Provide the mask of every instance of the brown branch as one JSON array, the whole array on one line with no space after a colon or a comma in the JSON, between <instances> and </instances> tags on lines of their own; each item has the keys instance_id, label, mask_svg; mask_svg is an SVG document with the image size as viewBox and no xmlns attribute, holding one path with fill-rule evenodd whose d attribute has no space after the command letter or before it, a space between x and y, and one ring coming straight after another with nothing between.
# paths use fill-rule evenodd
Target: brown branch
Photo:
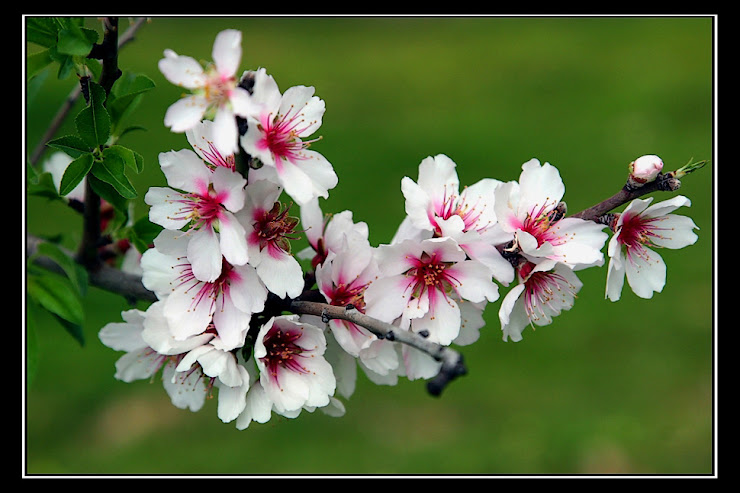
<instances>
[{"instance_id":1,"label":"brown branch","mask_svg":"<svg viewBox=\"0 0 740 493\"><path fill-rule=\"evenodd\" d=\"M461 355L449 347L432 342L415 333L381 321L366 315L350 305L345 307L310 301L292 300L288 309L295 314L308 314L322 317L323 320L336 319L346 320L366 328L380 338L402 343L420 350L428 354L436 360L442 363L441 369L436 377L427 383L427 388L431 395L439 395L451 381L467 372Z\"/></svg>"},{"instance_id":2,"label":"brown branch","mask_svg":"<svg viewBox=\"0 0 740 493\"><path fill-rule=\"evenodd\" d=\"M626 185L618 192L611 197L591 207L571 216L572 217L596 221L603 215L620 206L635 199L647 194L658 191L674 191L679 189L681 185L679 179L675 177L675 172L665 174L661 174L652 182L638 188L634 188Z\"/></svg>"}]
</instances>

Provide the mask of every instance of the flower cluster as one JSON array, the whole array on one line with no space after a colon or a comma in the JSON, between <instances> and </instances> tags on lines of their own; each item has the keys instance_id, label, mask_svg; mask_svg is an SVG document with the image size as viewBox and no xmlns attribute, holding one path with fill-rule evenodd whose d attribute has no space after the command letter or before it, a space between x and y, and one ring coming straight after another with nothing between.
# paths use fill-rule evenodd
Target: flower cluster
<instances>
[{"instance_id":1,"label":"flower cluster","mask_svg":"<svg viewBox=\"0 0 740 493\"><path fill-rule=\"evenodd\" d=\"M392 385L401 377L426 380L438 374L441 364L431 355L409 345L393 342L354 322L290 312L285 300L319 299L327 305L352 308L372 318L442 346L471 344L478 340L486 305L502 297L498 289L515 284L502 299L498 315L504 340L519 341L526 326L545 325L573 305L582 284L575 272L606 262L602 251L608 239L607 225L614 233L608 246L607 298L619 300L625 276L636 295L647 298L665 285L665 265L652 247L681 248L697 240L691 219L669 213L690 202L682 196L648 207L650 200L636 200L609 223L566 216L565 187L556 167L533 159L523 163L518 181L503 182L489 177L461 188L454 160L442 154L422 159L416 180L406 176L401 182L406 215L390 244L370 245L367 223L354 221L351 210L325 216L319 203L338 183L332 164L312 147L326 108L312 87L296 86L281 93L275 80L262 68L235 77L241 56L241 33L228 29L217 36L213 51L214 64L203 68L191 58L167 50L159 68L169 80L192 92L167 110L164 125L186 134L190 148L160 153L158 160L168 186L152 187L145 196L150 220L163 228L140 262L143 284L158 297L148 309L123 312L124 323L110 323L99 332L104 345L127 353L116 363L116 378L127 381L152 377L161 369L165 388L176 406L196 411L217 388L219 418L244 430L253 421L264 423L274 414L290 418L319 409L337 417L345 412L343 400L353 393L358 367L374 383ZM643 183L655 179L663 163L655 156L635 161L629 171ZM310 247L294 253L291 242L304 234ZM300 210L282 201L284 193ZM251 163L241 170L236 162Z\"/></svg>"}]
</instances>

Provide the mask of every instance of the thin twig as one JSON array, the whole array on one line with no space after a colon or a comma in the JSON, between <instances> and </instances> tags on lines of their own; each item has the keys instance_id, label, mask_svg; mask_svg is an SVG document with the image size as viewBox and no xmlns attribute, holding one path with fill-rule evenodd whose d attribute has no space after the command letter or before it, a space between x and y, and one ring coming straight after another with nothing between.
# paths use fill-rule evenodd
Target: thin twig
<instances>
[{"instance_id":1,"label":"thin twig","mask_svg":"<svg viewBox=\"0 0 740 493\"><path fill-rule=\"evenodd\" d=\"M432 342L415 333L381 321L364 314L352 306L345 307L310 301L293 300L289 306L290 311L297 314L308 314L321 317L325 320L332 319L346 320L366 328L380 338L400 342L425 352L442 364L438 375L427 383L427 389L433 395L439 395L448 383L467 372L460 354L449 347Z\"/></svg>"}]
</instances>

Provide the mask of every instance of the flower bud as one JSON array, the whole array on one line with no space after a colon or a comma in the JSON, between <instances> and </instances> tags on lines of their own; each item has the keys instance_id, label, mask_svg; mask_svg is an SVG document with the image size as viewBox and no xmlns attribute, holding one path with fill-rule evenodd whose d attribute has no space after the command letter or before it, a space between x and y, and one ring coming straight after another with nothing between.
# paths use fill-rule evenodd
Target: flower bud
<instances>
[{"instance_id":1,"label":"flower bud","mask_svg":"<svg viewBox=\"0 0 740 493\"><path fill-rule=\"evenodd\" d=\"M663 163L660 157L653 155L645 155L638 158L629 164L629 172L628 185L634 188L638 188L650 182L654 181L663 168Z\"/></svg>"}]
</instances>

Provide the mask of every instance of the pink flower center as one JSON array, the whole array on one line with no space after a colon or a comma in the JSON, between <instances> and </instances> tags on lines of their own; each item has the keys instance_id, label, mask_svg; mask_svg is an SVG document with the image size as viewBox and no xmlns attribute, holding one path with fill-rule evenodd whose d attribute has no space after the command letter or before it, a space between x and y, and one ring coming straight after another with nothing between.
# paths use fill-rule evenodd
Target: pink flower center
<instances>
[{"instance_id":1,"label":"pink flower center","mask_svg":"<svg viewBox=\"0 0 740 493\"><path fill-rule=\"evenodd\" d=\"M411 259L414 266L406 272L406 276L412 278L411 282L409 286L414 297L419 298L426 292L438 291L446 296L447 292L454 290L461 284L448 270L452 263L440 261L436 253L428 254L425 251L419 258Z\"/></svg>"},{"instance_id":2,"label":"pink flower center","mask_svg":"<svg viewBox=\"0 0 740 493\"><path fill-rule=\"evenodd\" d=\"M228 102L232 91L236 86L237 82L235 76L225 76L218 73L213 69L204 86L205 97L209 104L213 106L220 106Z\"/></svg>"},{"instance_id":3,"label":"pink flower center","mask_svg":"<svg viewBox=\"0 0 740 493\"><path fill-rule=\"evenodd\" d=\"M519 273L520 278L525 279L525 288L523 292L524 308L530 322L550 318L546 311L548 308L552 314L559 312L566 300L574 298L577 288L561 275L553 271L547 272L543 271L531 272L535 265L527 262L520 268Z\"/></svg>"},{"instance_id":4,"label":"pink flower center","mask_svg":"<svg viewBox=\"0 0 740 493\"><path fill-rule=\"evenodd\" d=\"M551 228L560 218L555 210L547 211L543 205L537 210L533 209L527 216L521 225L520 229L532 235L538 241L538 247L547 242L553 245L557 245L561 242L561 238L554 234Z\"/></svg>"},{"instance_id":5,"label":"pink flower center","mask_svg":"<svg viewBox=\"0 0 740 493\"><path fill-rule=\"evenodd\" d=\"M178 211L178 215L172 218L191 222L191 229L197 229L204 226L211 227L215 221L221 218L223 213L223 207L222 202L226 199L222 194L218 194L211 187L204 193L192 193L183 195L183 198L175 200L183 205Z\"/></svg>"},{"instance_id":6,"label":"pink flower center","mask_svg":"<svg viewBox=\"0 0 740 493\"><path fill-rule=\"evenodd\" d=\"M306 122L302 113L292 105L288 112L284 114L277 114L274 118L270 118L271 114L262 115L260 126L264 136L256 143L260 150L268 149L275 158L276 164L280 170L280 160L285 159L291 162L306 158L301 152L320 138L304 141L299 138L316 122Z\"/></svg>"},{"instance_id":7,"label":"pink flower center","mask_svg":"<svg viewBox=\"0 0 740 493\"><path fill-rule=\"evenodd\" d=\"M271 377L277 380L278 376L278 370L282 368L298 373L303 374L310 372L307 368L301 364L301 359L306 357L303 353L307 351L295 342L303 336L301 329L282 329L274 325L266 334L263 341L266 351L266 355L260 359L263 362Z\"/></svg>"},{"instance_id":8,"label":"pink flower center","mask_svg":"<svg viewBox=\"0 0 740 493\"><path fill-rule=\"evenodd\" d=\"M179 276L176 279L182 287L187 285L186 292L192 293L192 299L191 306L193 309L201 303L210 303L210 312L214 311L218 302L223 302L224 295L228 295L230 287L231 281L238 281L240 276L226 260L222 258L222 267L220 276L212 282L206 282L198 280L193 273L191 264L187 263L178 265L181 269ZM208 329L215 329L211 324Z\"/></svg>"},{"instance_id":9,"label":"pink flower center","mask_svg":"<svg viewBox=\"0 0 740 493\"><path fill-rule=\"evenodd\" d=\"M207 149L201 146L197 146L203 155L207 164L210 168L221 167L225 167L231 170L235 170L235 159L233 155L223 156L215 147L212 142L208 141L207 143L208 147Z\"/></svg>"},{"instance_id":10,"label":"pink flower center","mask_svg":"<svg viewBox=\"0 0 740 493\"><path fill-rule=\"evenodd\" d=\"M655 224L664 219L664 216L658 217L643 217L639 214L631 214L623 216L621 228L617 237L617 241L625 247L627 257L631 259L633 256L640 257L644 256L646 252L646 247L653 247L658 246L653 242L653 238L662 238L659 232L664 229Z\"/></svg>"},{"instance_id":11,"label":"pink flower center","mask_svg":"<svg viewBox=\"0 0 740 493\"><path fill-rule=\"evenodd\" d=\"M270 255L279 256L284 252L290 253L291 248L290 244L290 240L299 239L294 235L299 219L288 216L289 206L283 209L281 202L275 202L270 211L260 210L256 210L254 217L255 221L253 224L254 230L250 236L250 242L253 244L258 244L261 250L267 248Z\"/></svg>"},{"instance_id":12,"label":"pink flower center","mask_svg":"<svg viewBox=\"0 0 740 493\"><path fill-rule=\"evenodd\" d=\"M329 304L336 306L343 306L352 305L359 311L363 313L365 308L364 296L364 292L369 283L363 284L354 282L347 284L341 284L335 287L331 293L327 293L331 300Z\"/></svg>"},{"instance_id":13,"label":"pink flower center","mask_svg":"<svg viewBox=\"0 0 740 493\"><path fill-rule=\"evenodd\" d=\"M471 205L466 202L460 197L453 193L449 195L446 186L442 203L437 206L435 212L438 217L446 220L455 215L461 217L464 223L464 227L463 231L468 231L472 229L481 230L485 229L488 225L479 225L478 222L482 213L477 207L478 204ZM442 236L441 229L431 217L430 219L435 228L436 235Z\"/></svg>"}]
</instances>

